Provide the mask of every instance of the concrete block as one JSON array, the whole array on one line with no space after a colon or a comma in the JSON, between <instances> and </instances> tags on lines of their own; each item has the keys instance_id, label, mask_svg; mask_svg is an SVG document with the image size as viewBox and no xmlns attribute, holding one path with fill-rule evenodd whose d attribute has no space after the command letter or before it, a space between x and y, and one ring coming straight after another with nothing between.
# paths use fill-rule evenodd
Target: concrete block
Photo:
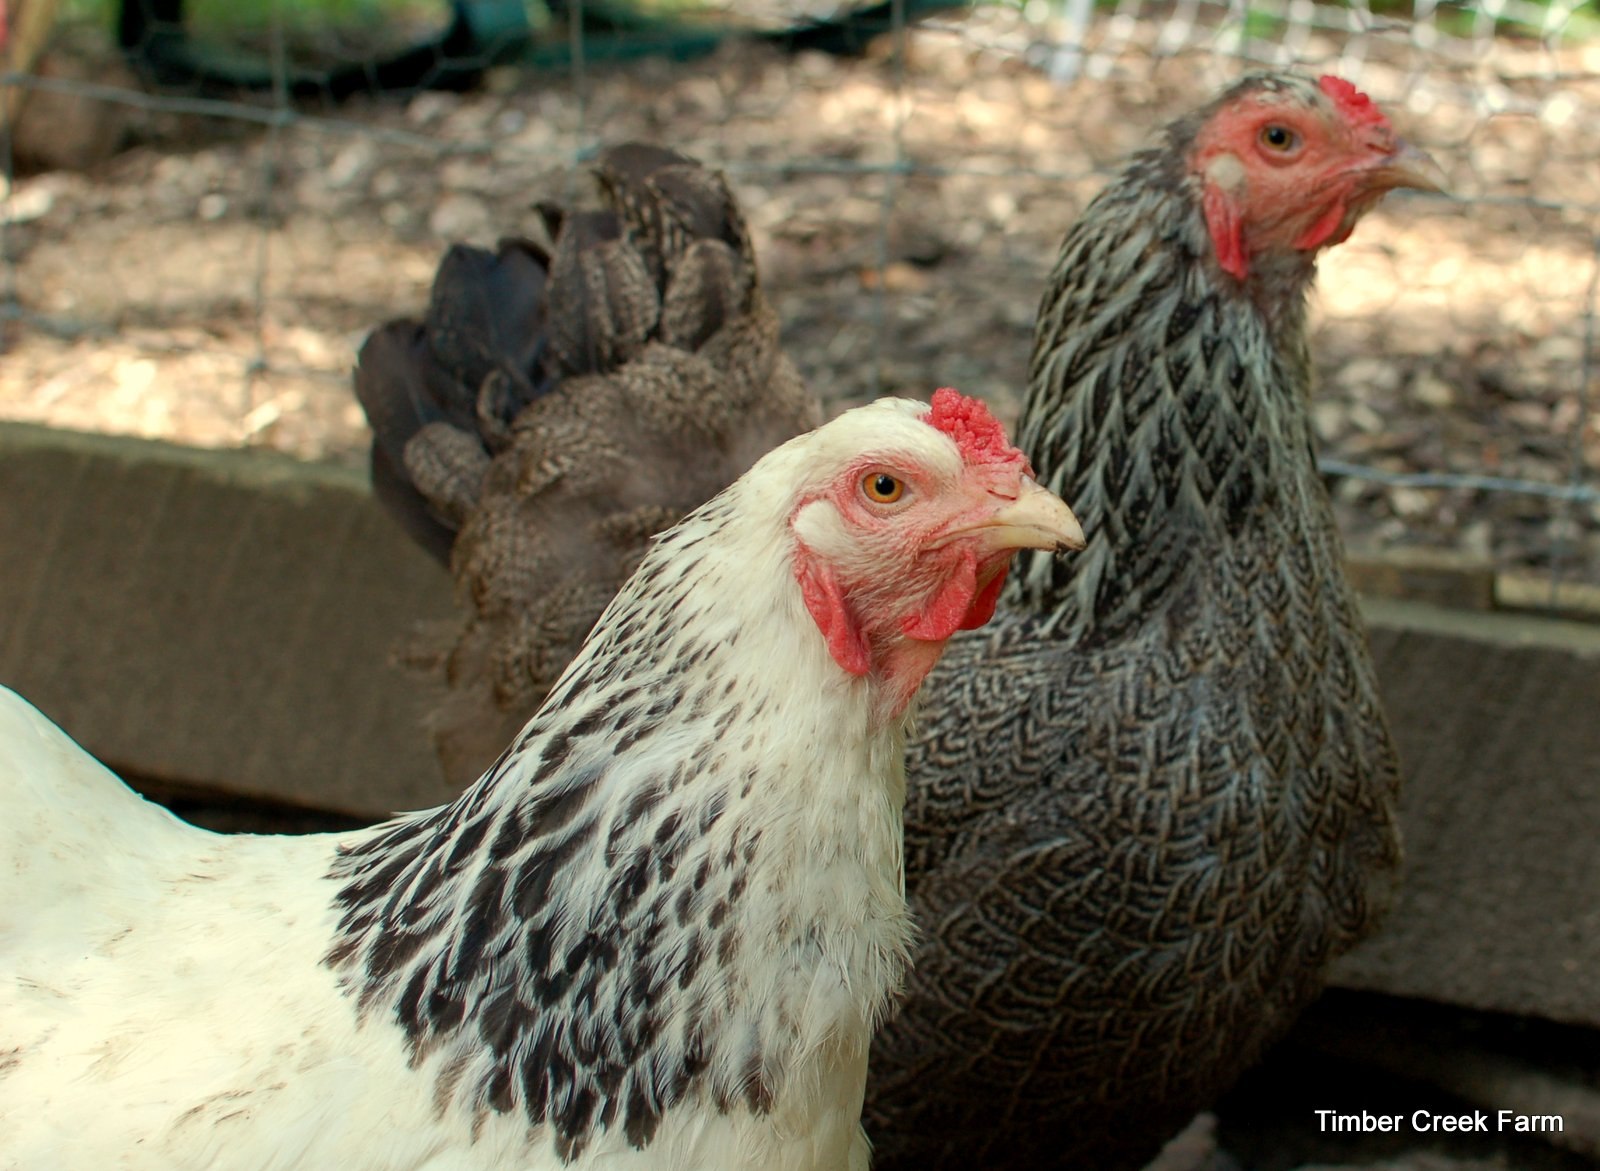
<instances>
[{"instance_id":1,"label":"concrete block","mask_svg":"<svg viewBox=\"0 0 1600 1171\"><path fill-rule=\"evenodd\" d=\"M170 781L368 816L448 799L421 722L421 690L390 663L392 652L418 619L451 614L448 575L416 551L373 504L362 472L307 464L272 454L204 451L130 439L0 425L0 681L23 694L112 768Z\"/></svg>"},{"instance_id":2,"label":"concrete block","mask_svg":"<svg viewBox=\"0 0 1600 1171\"><path fill-rule=\"evenodd\" d=\"M1382 930L1340 963L1336 984L1600 1027L1600 625L1505 614L1454 612L1416 603L1370 600L1366 604L1372 647L1407 780L1401 808L1407 860L1403 891Z\"/></svg>"}]
</instances>

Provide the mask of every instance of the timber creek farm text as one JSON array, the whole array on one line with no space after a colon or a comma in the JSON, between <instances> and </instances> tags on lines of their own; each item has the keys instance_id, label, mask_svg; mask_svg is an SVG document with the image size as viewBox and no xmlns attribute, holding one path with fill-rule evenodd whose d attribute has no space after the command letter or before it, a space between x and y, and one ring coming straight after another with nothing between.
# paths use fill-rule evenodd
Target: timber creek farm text
<instances>
[{"instance_id":1,"label":"timber creek farm text","mask_svg":"<svg viewBox=\"0 0 1600 1171\"><path fill-rule=\"evenodd\" d=\"M1561 1115L1526 1115L1503 1109L1492 1114L1482 1111L1460 1114L1438 1114L1425 1110L1417 1110L1410 1114L1341 1113L1334 1110L1315 1110L1319 1131L1325 1133L1361 1133L1413 1131L1419 1133L1451 1132L1458 1133L1518 1132L1523 1133L1560 1133L1564 1131L1564 1121Z\"/></svg>"}]
</instances>

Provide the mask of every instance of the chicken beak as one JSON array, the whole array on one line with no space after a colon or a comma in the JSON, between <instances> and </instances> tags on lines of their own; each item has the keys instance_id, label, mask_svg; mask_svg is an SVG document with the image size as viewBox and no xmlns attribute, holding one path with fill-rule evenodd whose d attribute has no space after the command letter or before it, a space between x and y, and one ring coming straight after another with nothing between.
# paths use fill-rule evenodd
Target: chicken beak
<instances>
[{"instance_id":1,"label":"chicken beak","mask_svg":"<svg viewBox=\"0 0 1600 1171\"><path fill-rule=\"evenodd\" d=\"M1083 531L1075 515L1060 498L1025 475L1016 499L1006 502L986 519L970 529L989 554L1028 548L1059 552L1082 549L1085 543Z\"/></svg>"},{"instance_id":2,"label":"chicken beak","mask_svg":"<svg viewBox=\"0 0 1600 1171\"><path fill-rule=\"evenodd\" d=\"M1383 153L1367 173L1365 178L1368 190L1379 193L1398 188L1408 188L1427 192L1448 193L1448 180L1443 170L1428 153L1402 140L1396 140L1393 148Z\"/></svg>"}]
</instances>

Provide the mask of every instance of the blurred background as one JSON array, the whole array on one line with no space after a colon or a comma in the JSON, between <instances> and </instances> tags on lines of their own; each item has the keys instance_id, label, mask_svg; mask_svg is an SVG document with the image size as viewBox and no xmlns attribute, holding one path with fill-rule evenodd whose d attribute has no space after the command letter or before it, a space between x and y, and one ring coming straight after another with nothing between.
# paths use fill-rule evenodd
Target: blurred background
<instances>
[{"instance_id":1,"label":"blurred background","mask_svg":"<svg viewBox=\"0 0 1600 1171\"><path fill-rule=\"evenodd\" d=\"M1492 572L1500 605L1592 612L1600 595L1600 422L1595 411L1600 240L1600 14L1575 1L1049 0L968 5L906 0L853 8L818 0L552 0L1 0L6 124L0 152L0 417L355 464L364 458L365 428L348 386L353 354L368 327L421 307L443 246L531 230L535 201L569 196L598 144L645 137L727 169L751 220L763 275L796 361L835 410L885 391L921 394L952 383L1014 415L1024 381L1036 302L1062 232L1107 175L1154 128L1252 66L1289 64L1341 74L1368 91L1450 174L1453 199L1398 193L1324 260L1315 306L1316 426L1346 535L1356 552L1399 553Z\"/></svg>"}]
</instances>

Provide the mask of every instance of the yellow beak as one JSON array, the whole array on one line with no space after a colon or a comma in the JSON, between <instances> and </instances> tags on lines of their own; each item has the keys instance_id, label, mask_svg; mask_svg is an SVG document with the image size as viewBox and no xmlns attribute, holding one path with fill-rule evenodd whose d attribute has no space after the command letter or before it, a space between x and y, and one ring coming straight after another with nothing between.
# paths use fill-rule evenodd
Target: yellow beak
<instances>
[{"instance_id":1,"label":"yellow beak","mask_svg":"<svg viewBox=\"0 0 1600 1171\"><path fill-rule=\"evenodd\" d=\"M1006 502L987 519L971 527L970 531L979 536L987 550L994 553L1025 548L1031 548L1059 552L1082 549L1085 542L1081 526L1071 509L1057 496L1028 477L1023 477L1017 498Z\"/></svg>"},{"instance_id":2,"label":"yellow beak","mask_svg":"<svg viewBox=\"0 0 1600 1171\"><path fill-rule=\"evenodd\" d=\"M1408 188L1431 192L1444 193L1448 191L1448 180L1443 170L1429 154L1399 139L1394 149L1372 166L1365 176L1367 188L1373 191L1384 191L1400 188Z\"/></svg>"}]
</instances>

